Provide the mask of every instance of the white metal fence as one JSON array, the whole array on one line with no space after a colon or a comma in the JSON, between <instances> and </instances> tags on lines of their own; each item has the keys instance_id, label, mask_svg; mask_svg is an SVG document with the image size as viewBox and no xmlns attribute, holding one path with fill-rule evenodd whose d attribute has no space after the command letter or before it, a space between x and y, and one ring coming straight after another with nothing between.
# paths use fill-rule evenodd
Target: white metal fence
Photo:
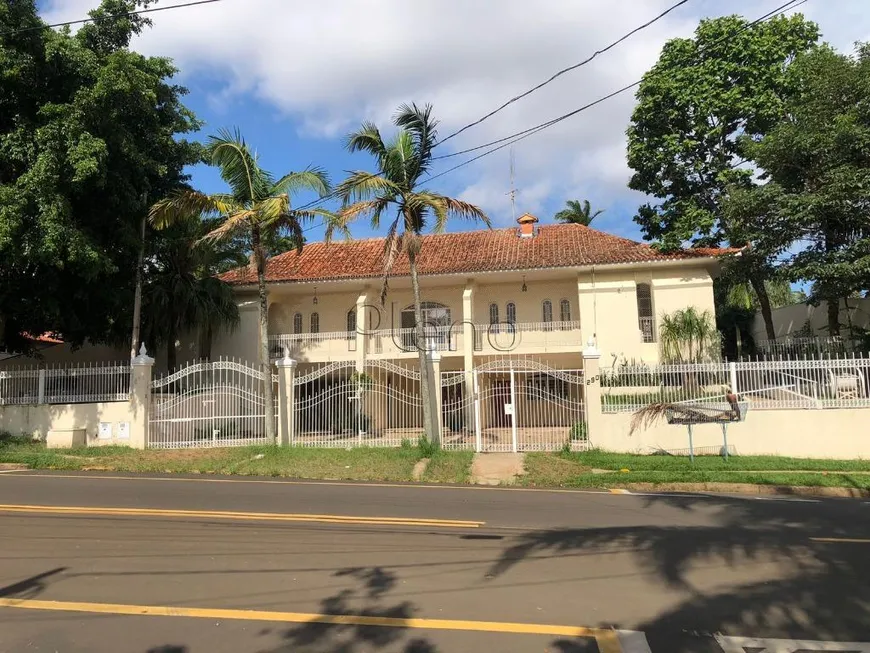
<instances>
[{"instance_id":1,"label":"white metal fence","mask_svg":"<svg viewBox=\"0 0 870 653\"><path fill-rule=\"evenodd\" d=\"M192 364L152 382L152 408L149 423L148 447L169 449L235 446L267 443L265 428L267 418L263 393L264 375L259 369L238 360L221 360ZM273 383L271 374L268 382Z\"/></svg>"},{"instance_id":2,"label":"white metal fence","mask_svg":"<svg viewBox=\"0 0 870 653\"><path fill-rule=\"evenodd\" d=\"M675 403L722 402L728 392L734 392L753 409L834 408L870 407L870 359L861 356L845 358L760 360L723 363L646 365L641 363L601 369L602 409L606 412L632 412L654 403Z\"/></svg>"},{"instance_id":3,"label":"white metal fence","mask_svg":"<svg viewBox=\"0 0 870 653\"><path fill-rule=\"evenodd\" d=\"M113 364L99 363L34 367L8 368L0 371L0 405L92 403L97 402L125 401L130 397L131 365L119 363Z\"/></svg>"},{"instance_id":4,"label":"white metal fence","mask_svg":"<svg viewBox=\"0 0 870 653\"><path fill-rule=\"evenodd\" d=\"M291 443L301 446L334 447L377 446L394 447L406 442L416 443L423 431L422 406L419 371L385 361L370 360L365 363L362 373L357 370L355 361L334 362L297 375L294 382L293 431Z\"/></svg>"}]
</instances>

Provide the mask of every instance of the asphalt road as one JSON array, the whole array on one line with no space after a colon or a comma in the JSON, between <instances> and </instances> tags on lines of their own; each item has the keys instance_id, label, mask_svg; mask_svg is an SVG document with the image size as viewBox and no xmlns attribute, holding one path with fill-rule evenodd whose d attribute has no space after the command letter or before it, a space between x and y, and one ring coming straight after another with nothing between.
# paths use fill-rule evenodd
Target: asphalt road
<instances>
[{"instance_id":1,"label":"asphalt road","mask_svg":"<svg viewBox=\"0 0 870 653\"><path fill-rule=\"evenodd\" d=\"M94 474L49 474L25 472L0 474L0 651L179 653L221 652L244 653L443 653L457 651L588 653L790 653L814 651L870 652L870 640L870 503L854 500L761 500L751 497L616 494L435 487L302 483L251 479L122 477Z\"/></svg>"}]
</instances>

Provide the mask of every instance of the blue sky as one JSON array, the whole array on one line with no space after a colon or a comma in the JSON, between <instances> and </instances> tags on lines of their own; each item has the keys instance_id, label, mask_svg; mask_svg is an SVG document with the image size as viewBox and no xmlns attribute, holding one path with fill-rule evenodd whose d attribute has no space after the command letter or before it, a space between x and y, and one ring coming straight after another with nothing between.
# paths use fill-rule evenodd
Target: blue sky
<instances>
[{"instance_id":1,"label":"blue sky","mask_svg":"<svg viewBox=\"0 0 870 653\"><path fill-rule=\"evenodd\" d=\"M313 164L326 168L334 182L342 179L347 169L368 169L370 157L345 153L341 137L365 120L372 120L388 133L390 116L401 102L431 102L446 134L475 119L559 70L584 58L674 4L674 0L540 0L532 5L525 0L380 0L374 12L370 0L322 0L315 4L284 0L222 0L218 3L154 13L154 27L135 40L132 47L144 53L172 57L181 71L177 81L191 90L185 101L206 124L200 138L223 127L238 127L260 156L264 166L278 175ZM515 145L517 213L529 211L546 223L567 199L589 199L596 208L606 209L594 226L639 240L640 235L631 218L644 198L626 188L629 172L625 162L625 131L634 102L630 91ZM441 147L444 154L500 138L571 110L637 79L654 63L666 39L690 35L700 18L736 12L754 18L782 4L782 0L693 0L614 49ZM431 188L481 205L498 227L511 224L508 148L434 181ZM844 50L857 40L870 40L870 17L865 0L808 0L799 10L820 24L826 40ZM41 14L51 22L83 18L100 0L41 0ZM193 183L205 192L224 189L216 171L201 165L193 170ZM440 161L435 173L453 166L465 157ZM367 224L354 228L356 237L372 234ZM299 196L297 206L312 198ZM182 0L162 0L163 6ZM459 222L452 229L469 228Z\"/></svg>"}]
</instances>

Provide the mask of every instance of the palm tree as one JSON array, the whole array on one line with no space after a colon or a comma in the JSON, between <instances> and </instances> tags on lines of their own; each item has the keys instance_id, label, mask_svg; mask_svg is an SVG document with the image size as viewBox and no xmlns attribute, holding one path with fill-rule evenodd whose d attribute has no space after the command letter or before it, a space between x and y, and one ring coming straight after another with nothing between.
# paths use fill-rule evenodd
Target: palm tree
<instances>
[{"instance_id":1,"label":"palm tree","mask_svg":"<svg viewBox=\"0 0 870 653\"><path fill-rule=\"evenodd\" d=\"M178 334L186 331L199 332L199 356L209 359L213 333L221 327L237 327L239 320L238 308L229 285L216 278L216 274L244 264L247 258L239 243L202 241L203 237L215 226L194 215L178 221L160 234L154 243L145 277L143 304L143 328L145 339L155 344L163 343L167 344L167 366L171 370L176 367L176 342Z\"/></svg>"},{"instance_id":2,"label":"palm tree","mask_svg":"<svg viewBox=\"0 0 870 653\"><path fill-rule=\"evenodd\" d=\"M662 359L669 363L698 363L717 358L718 337L712 314L708 311L699 311L695 307L691 306L662 316L660 327L660 338Z\"/></svg>"},{"instance_id":3,"label":"palm tree","mask_svg":"<svg viewBox=\"0 0 870 653\"><path fill-rule=\"evenodd\" d=\"M592 213L590 202L585 199L582 203L578 200L568 200L566 203L566 208L561 210L555 214L554 218L557 222L577 224L589 226L593 219L605 210L599 209Z\"/></svg>"},{"instance_id":4,"label":"palm tree","mask_svg":"<svg viewBox=\"0 0 870 653\"><path fill-rule=\"evenodd\" d=\"M443 232L450 216L479 220L490 227L489 220L483 211L474 205L421 188L432 162L432 151L437 141L437 122L432 118L432 106L419 107L413 104L400 106L392 122L400 129L392 141L385 143L377 127L369 122L363 123L360 129L347 137L346 146L350 152L365 151L375 156L379 171L374 174L356 170L336 189L343 202L339 216L341 225L364 215L370 216L373 228L378 228L385 212L395 209L395 216L389 222L383 250L383 277L381 301L385 302L389 277L399 255L404 252L408 257L414 301L415 335L420 362L424 429L431 442L441 442L436 426L439 407L435 405L435 394L430 390L417 262L421 250L422 234L431 225L432 232Z\"/></svg>"},{"instance_id":5,"label":"palm tree","mask_svg":"<svg viewBox=\"0 0 870 653\"><path fill-rule=\"evenodd\" d=\"M206 235L205 240L221 240L236 237L244 238L251 254L251 265L256 274L259 298L259 360L262 376L266 416L274 415L274 403L268 342L268 301L265 277L267 252L266 247L276 233L290 234L300 251L304 242L301 224L318 216L325 218L328 234L334 226L333 215L322 209L296 210L291 207L291 194L303 190L313 190L322 196L329 192L329 181L323 169L312 167L287 174L277 180L259 164L257 155L251 151L238 131L221 130L217 136L210 136L205 152L211 163L219 168L222 179L229 185L230 193L208 195L194 190L180 190L154 205L150 212L150 219L156 228L163 228L184 217L193 214L220 217L220 225ZM275 425L273 419L266 419L266 437L276 443Z\"/></svg>"}]
</instances>

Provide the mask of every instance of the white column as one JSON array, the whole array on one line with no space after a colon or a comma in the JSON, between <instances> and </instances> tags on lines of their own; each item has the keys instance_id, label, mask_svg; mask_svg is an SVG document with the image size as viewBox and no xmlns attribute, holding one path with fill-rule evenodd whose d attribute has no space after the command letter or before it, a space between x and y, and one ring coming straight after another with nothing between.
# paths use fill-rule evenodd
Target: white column
<instances>
[{"instance_id":1,"label":"white column","mask_svg":"<svg viewBox=\"0 0 870 653\"><path fill-rule=\"evenodd\" d=\"M599 365L601 356L594 339L590 338L583 352L585 389L584 396L584 406L590 442L595 446L605 438L601 400L600 369Z\"/></svg>"},{"instance_id":2,"label":"white column","mask_svg":"<svg viewBox=\"0 0 870 653\"><path fill-rule=\"evenodd\" d=\"M463 310L462 314L464 379L464 393L466 409L465 423L468 429L474 428L475 423L475 406L477 390L473 375L474 361L474 342L475 334L473 325L474 321L473 306L475 290L475 285L470 279L463 290L462 303Z\"/></svg>"},{"instance_id":3,"label":"white column","mask_svg":"<svg viewBox=\"0 0 870 653\"><path fill-rule=\"evenodd\" d=\"M430 392L433 399L431 409L435 411L433 415L433 420L436 426L436 434L432 440L440 444L443 436L442 392L441 377L441 353L430 349L426 351L427 361L427 370L421 371L421 373L430 373Z\"/></svg>"},{"instance_id":4,"label":"white column","mask_svg":"<svg viewBox=\"0 0 870 653\"><path fill-rule=\"evenodd\" d=\"M146 346L142 343L138 356L131 360L130 413L130 436L129 445L136 449L145 449L148 445L149 420L151 407L152 374L154 359L147 355Z\"/></svg>"},{"instance_id":5,"label":"white column","mask_svg":"<svg viewBox=\"0 0 870 653\"><path fill-rule=\"evenodd\" d=\"M516 389L516 375L513 366L513 362L511 362L510 371L510 410L512 441L512 451L516 453L518 449L518 437L517 414Z\"/></svg>"},{"instance_id":6,"label":"white column","mask_svg":"<svg viewBox=\"0 0 870 653\"><path fill-rule=\"evenodd\" d=\"M358 297L356 301L356 371L360 374L364 373L365 362L367 355L367 347L369 330L367 305L368 301L368 289L365 289Z\"/></svg>"},{"instance_id":7,"label":"white column","mask_svg":"<svg viewBox=\"0 0 870 653\"><path fill-rule=\"evenodd\" d=\"M294 440L294 425L295 373L297 361L289 357L289 349L285 348L283 358L276 361L276 365L278 369L278 441L281 446L290 446Z\"/></svg>"}]
</instances>

